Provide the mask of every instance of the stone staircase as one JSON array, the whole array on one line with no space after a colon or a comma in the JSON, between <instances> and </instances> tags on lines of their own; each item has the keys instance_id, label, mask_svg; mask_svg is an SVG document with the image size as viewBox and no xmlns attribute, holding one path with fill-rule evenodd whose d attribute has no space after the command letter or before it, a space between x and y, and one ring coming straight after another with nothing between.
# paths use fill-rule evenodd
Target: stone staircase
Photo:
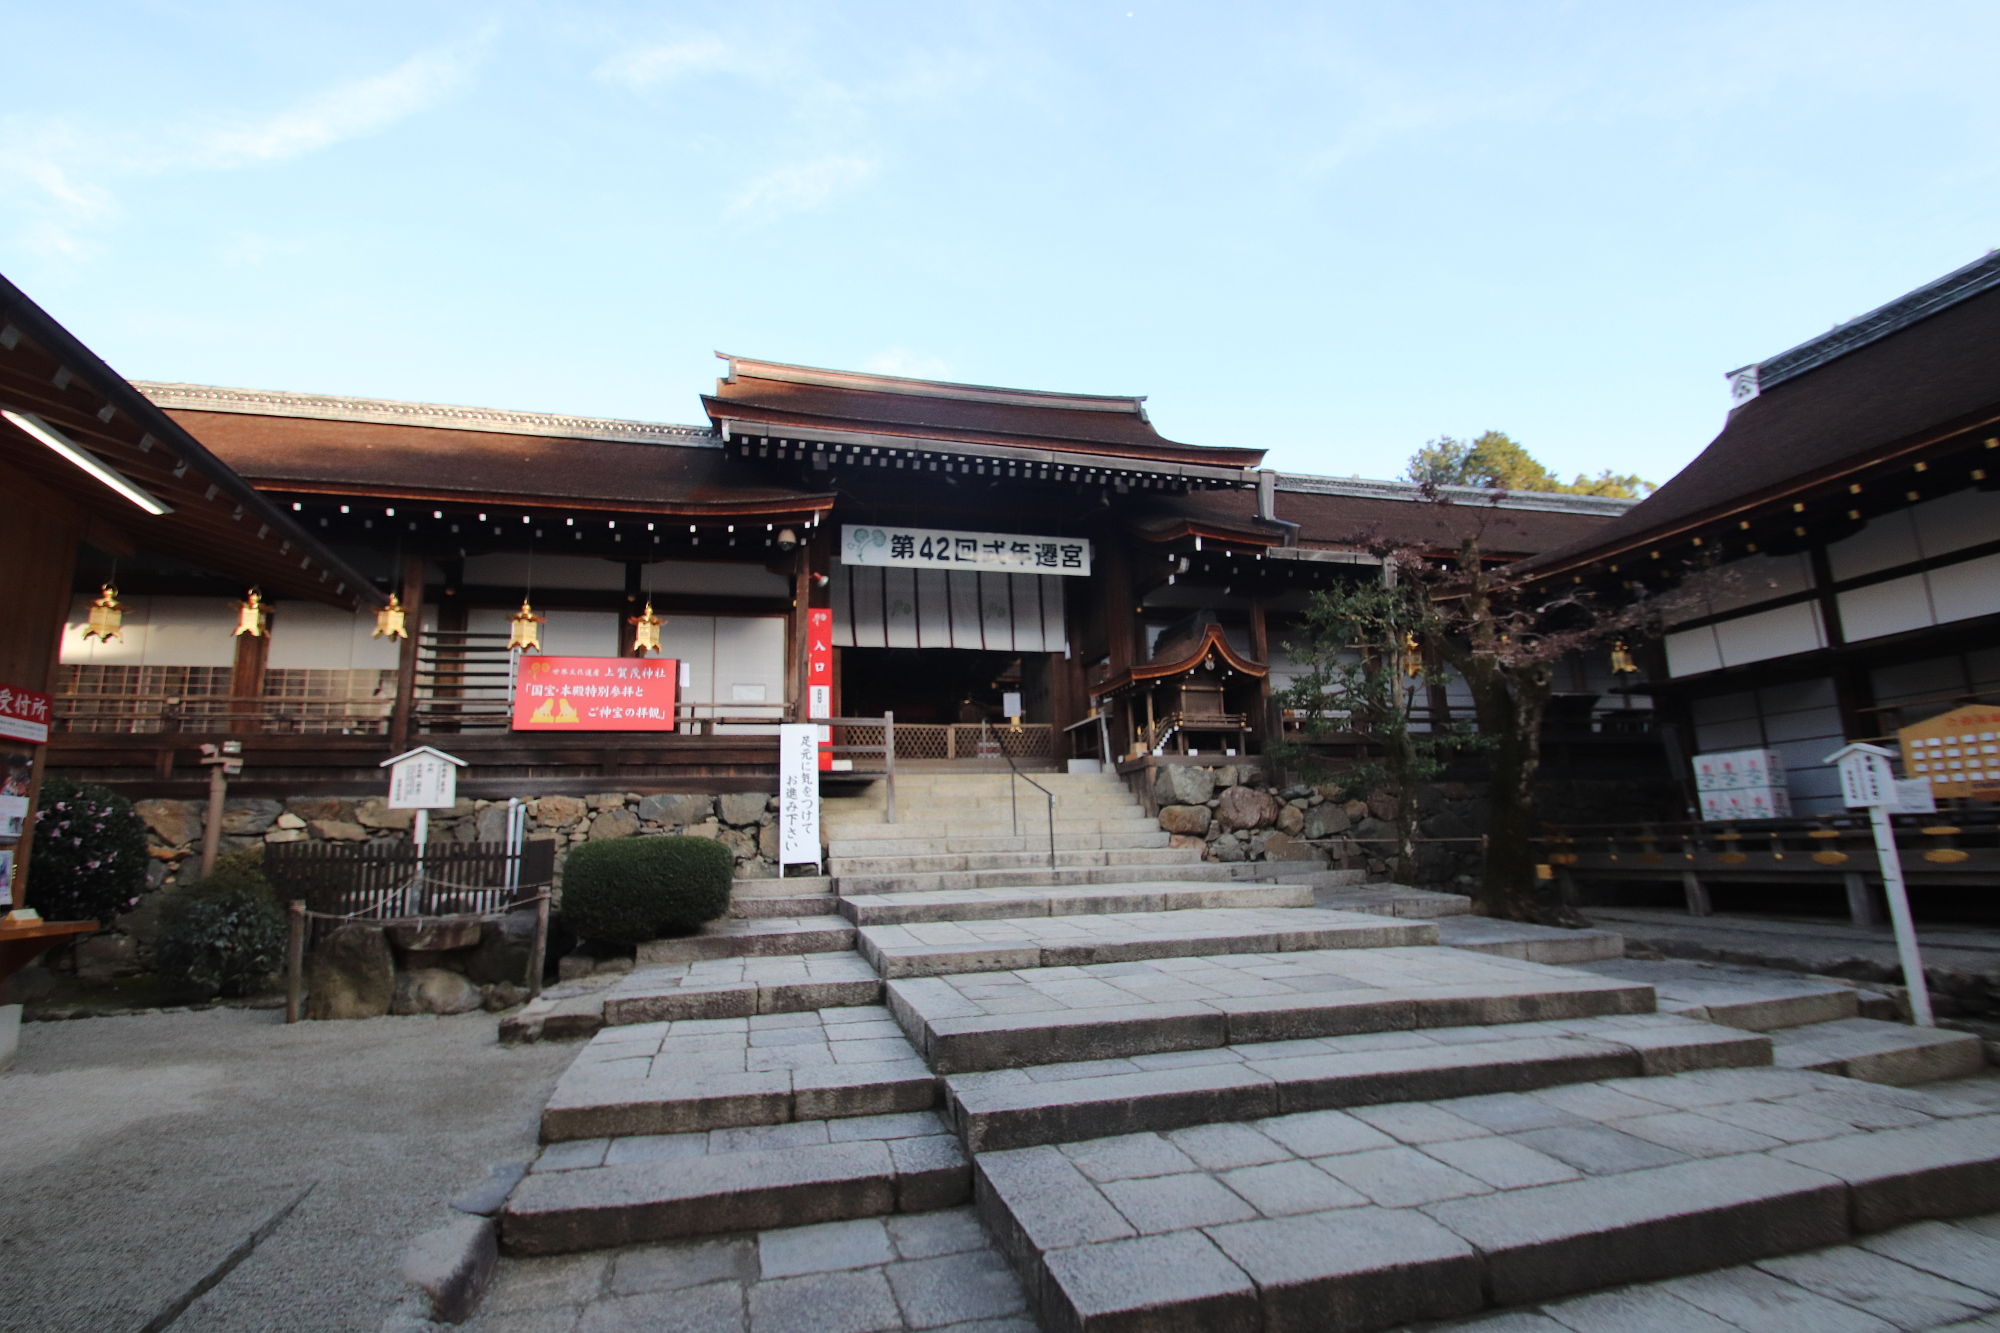
<instances>
[{"instance_id":1,"label":"stone staircase","mask_svg":"<svg viewBox=\"0 0 2000 1333\"><path fill-rule=\"evenodd\" d=\"M829 880L773 881L748 890L756 907L691 938L656 942L602 1001L603 1026L564 1075L542 1116L543 1154L507 1202L501 1235L513 1254L545 1254L975 1204L1050 1329L1384 1328L1810 1248L1918 1218L2000 1209L2000 1115L1853 1074L1909 1082L1977 1067L1977 1039L1880 1023L1851 988L1758 991L1744 979L1647 972L1608 932L1553 932L1463 917L1463 900L1375 884L1315 895L1312 882L1259 882L1273 866L1207 866L1166 846L1114 784L1059 775L1058 856L1100 857L1047 869L1047 826L1016 836L1000 782L927 775L890 826L869 796L828 803Z\"/></svg>"}]
</instances>

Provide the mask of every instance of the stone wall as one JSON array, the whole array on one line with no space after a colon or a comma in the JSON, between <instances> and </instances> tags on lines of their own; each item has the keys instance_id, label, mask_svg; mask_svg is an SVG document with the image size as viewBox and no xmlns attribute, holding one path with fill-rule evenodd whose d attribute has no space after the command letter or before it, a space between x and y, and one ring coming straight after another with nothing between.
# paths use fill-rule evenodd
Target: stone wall
<instances>
[{"instance_id":1,"label":"stone wall","mask_svg":"<svg viewBox=\"0 0 2000 1333\"><path fill-rule=\"evenodd\" d=\"M1381 793L1367 795L1333 784L1287 786L1273 791L1263 766L1252 764L1185 765L1172 763L1153 769L1153 794L1160 826L1169 833L1172 846L1200 848L1205 860L1232 862L1255 860L1318 863L1385 874L1392 859L1398 812L1393 798Z\"/></svg>"},{"instance_id":2,"label":"stone wall","mask_svg":"<svg viewBox=\"0 0 2000 1333\"><path fill-rule=\"evenodd\" d=\"M778 848L776 797L763 793L731 793L719 795L606 792L584 796L552 795L526 801L528 837L555 840L558 881L566 848L583 841L664 832L712 838L731 848L738 878L775 877ZM149 892L105 933L80 941L75 950L79 974L98 979L137 974L148 964L162 893L197 877L206 818L205 800L145 799L134 804L149 833ZM223 854L275 844L308 841L335 843L406 843L411 837L415 811L388 809L383 798L299 797L290 799L232 798L222 812L220 849ZM429 843L503 842L508 802L462 799L452 809L430 812Z\"/></svg>"}]
</instances>

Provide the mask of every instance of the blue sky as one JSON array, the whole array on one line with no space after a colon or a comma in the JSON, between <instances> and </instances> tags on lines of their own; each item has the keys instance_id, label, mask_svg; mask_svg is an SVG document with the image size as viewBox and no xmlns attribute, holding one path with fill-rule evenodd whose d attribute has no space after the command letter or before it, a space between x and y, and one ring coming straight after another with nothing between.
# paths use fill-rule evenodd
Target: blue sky
<instances>
[{"instance_id":1,"label":"blue sky","mask_svg":"<svg viewBox=\"0 0 2000 1333\"><path fill-rule=\"evenodd\" d=\"M1661 481L1712 437L1727 406L1723 372L1810 337L2000 245L2000 103L1990 88L2000 6L1983 3L1150 4L1146 3L701 4L167 3L6 5L11 62L0 110L0 268L126 375L148 378L691 422L718 367L711 351L1023 387L1144 394L1162 432L1193 443L1266 446L1275 467L1389 476L1429 437L1504 428L1560 472L1633 469Z\"/></svg>"}]
</instances>

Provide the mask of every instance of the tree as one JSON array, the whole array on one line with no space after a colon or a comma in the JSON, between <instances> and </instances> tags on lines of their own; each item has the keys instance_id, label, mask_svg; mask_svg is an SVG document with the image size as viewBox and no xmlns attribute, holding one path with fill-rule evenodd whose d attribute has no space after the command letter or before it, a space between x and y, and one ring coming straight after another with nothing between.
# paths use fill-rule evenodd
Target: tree
<instances>
[{"instance_id":1,"label":"tree","mask_svg":"<svg viewBox=\"0 0 2000 1333\"><path fill-rule=\"evenodd\" d=\"M1442 772L1450 752L1477 743L1469 728L1420 723L1415 712L1430 686L1443 684L1434 663L1426 665L1419 643L1436 626L1436 612L1423 586L1373 580L1315 591L1299 625L1300 637L1287 645L1297 673L1282 702L1301 719L1302 739L1271 747L1276 761L1316 781L1331 774L1334 765L1312 745L1345 736L1355 736L1375 749L1375 756L1340 771L1341 779L1364 789L1385 788L1398 803L1395 877L1406 884L1415 877L1415 840L1420 784Z\"/></svg>"},{"instance_id":2,"label":"tree","mask_svg":"<svg viewBox=\"0 0 2000 1333\"><path fill-rule=\"evenodd\" d=\"M1472 486L1492 489L1584 494L1637 499L1656 488L1635 474L1616 474L1606 468L1595 479L1580 473L1566 485L1517 442L1503 432L1488 430L1469 442L1446 436L1430 441L1410 458L1405 473L1409 480L1429 486Z\"/></svg>"}]
</instances>

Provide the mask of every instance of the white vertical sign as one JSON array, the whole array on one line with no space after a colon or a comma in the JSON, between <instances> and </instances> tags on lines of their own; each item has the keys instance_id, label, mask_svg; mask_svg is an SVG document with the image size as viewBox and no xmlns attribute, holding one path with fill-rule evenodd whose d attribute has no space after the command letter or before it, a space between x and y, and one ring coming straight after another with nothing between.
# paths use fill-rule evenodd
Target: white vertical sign
<instances>
[{"instance_id":1,"label":"white vertical sign","mask_svg":"<svg viewBox=\"0 0 2000 1333\"><path fill-rule=\"evenodd\" d=\"M809 863L817 867L821 864L819 782L819 734L822 728L806 723L789 723L780 725L779 823L780 835L780 869L787 865Z\"/></svg>"},{"instance_id":2,"label":"white vertical sign","mask_svg":"<svg viewBox=\"0 0 2000 1333\"><path fill-rule=\"evenodd\" d=\"M1868 809L1905 985L1909 993L1913 1018L1919 1026L1934 1026L1932 1008L1890 815L1899 806L1899 782L1888 763L1892 752L1868 743L1851 743L1826 758L1826 762L1837 763L1847 807Z\"/></svg>"}]
</instances>

